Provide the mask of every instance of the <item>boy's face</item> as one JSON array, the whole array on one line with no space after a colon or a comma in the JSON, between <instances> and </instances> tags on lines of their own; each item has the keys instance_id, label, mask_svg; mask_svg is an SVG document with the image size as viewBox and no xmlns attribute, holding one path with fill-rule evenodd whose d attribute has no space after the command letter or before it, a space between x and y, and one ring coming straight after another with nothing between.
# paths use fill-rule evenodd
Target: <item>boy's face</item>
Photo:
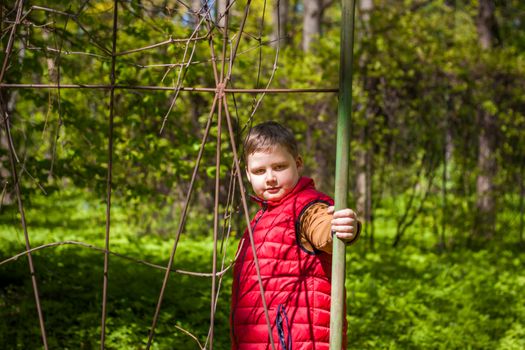
<instances>
[{"instance_id":1,"label":"boy's face","mask_svg":"<svg viewBox=\"0 0 525 350\"><path fill-rule=\"evenodd\" d=\"M278 145L271 148L267 151L258 151L248 156L246 170L248 179L256 195L263 200L271 200L275 201L281 199L293 189L297 183L299 179L303 164L301 157L294 158L285 147Z\"/></svg>"}]
</instances>

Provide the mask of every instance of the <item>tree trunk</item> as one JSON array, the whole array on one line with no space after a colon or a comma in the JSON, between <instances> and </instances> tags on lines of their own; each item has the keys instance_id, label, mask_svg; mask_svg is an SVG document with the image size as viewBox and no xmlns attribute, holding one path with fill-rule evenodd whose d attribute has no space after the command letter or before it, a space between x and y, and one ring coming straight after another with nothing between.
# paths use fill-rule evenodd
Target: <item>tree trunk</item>
<instances>
[{"instance_id":1,"label":"tree trunk","mask_svg":"<svg viewBox=\"0 0 525 350\"><path fill-rule=\"evenodd\" d=\"M370 133L374 115L374 108L372 99L368 99L365 108L365 124L359 132L359 142L361 147L356 152L356 167L357 171L356 188L357 197L356 204L357 211L363 219L366 227L371 224L372 218L372 177L373 148L370 143L371 137ZM359 3L359 8L364 27L362 33L365 37L371 35L369 25L370 14L373 9L373 4L372 0L361 0ZM364 90L368 92L368 96L374 96L377 85L377 80L369 77L366 73L367 59L367 55L362 55L360 62L361 69L363 72L363 84ZM373 244L373 238L371 235L369 243Z\"/></svg>"},{"instance_id":2,"label":"tree trunk","mask_svg":"<svg viewBox=\"0 0 525 350\"><path fill-rule=\"evenodd\" d=\"M356 182L356 192L357 196L356 203L356 209L359 215L364 219L365 223L370 223L372 218L372 198L373 157L373 150L370 144L370 137L369 133L372 120L371 110L367 108L366 124L359 133L359 141L362 148L356 151L356 167L357 171Z\"/></svg>"},{"instance_id":3,"label":"tree trunk","mask_svg":"<svg viewBox=\"0 0 525 350\"><path fill-rule=\"evenodd\" d=\"M478 40L481 47L486 50L490 49L500 43L500 39L498 27L495 15L495 7L494 0L479 0L478 15L476 19L476 23L478 34Z\"/></svg>"},{"instance_id":4,"label":"tree trunk","mask_svg":"<svg viewBox=\"0 0 525 350\"><path fill-rule=\"evenodd\" d=\"M302 48L304 52L310 51L312 45L319 36L320 36L321 32L322 4L322 0L303 0L304 7L303 24L303 35Z\"/></svg>"},{"instance_id":5,"label":"tree trunk","mask_svg":"<svg viewBox=\"0 0 525 350\"><path fill-rule=\"evenodd\" d=\"M1 191L0 202L0 210L5 205L11 205L14 201L12 189L11 172L8 167L3 166L9 163L9 141L5 131L4 121L6 119L3 113L7 113L8 117L11 113L10 102L4 104L4 106L0 106L0 118L2 125L0 128L0 151L1 149L0 164ZM11 96L7 90L0 90L1 95L0 102L15 100L17 95L16 91L11 93Z\"/></svg>"},{"instance_id":6,"label":"tree trunk","mask_svg":"<svg viewBox=\"0 0 525 350\"><path fill-rule=\"evenodd\" d=\"M476 188L477 197L476 206L477 212L475 232L476 236L488 239L493 237L495 229L496 212L495 211L496 201L494 193L494 177L496 173L496 162L494 152L495 146L495 142L493 134L494 122L494 118L489 112L482 110L478 110L479 121L481 129L478 138L479 143L478 164L479 172L477 177Z\"/></svg>"},{"instance_id":7,"label":"tree trunk","mask_svg":"<svg viewBox=\"0 0 525 350\"><path fill-rule=\"evenodd\" d=\"M453 101L449 94L446 94L446 100L447 108L446 113L443 119L443 155L442 184L441 188L442 202L442 212L439 247L444 249L446 246L446 229L448 220L448 216L447 185L449 177L449 164L452 157L454 145L453 144L452 132L449 119L453 112Z\"/></svg>"},{"instance_id":8,"label":"tree trunk","mask_svg":"<svg viewBox=\"0 0 525 350\"><path fill-rule=\"evenodd\" d=\"M373 148L369 147L367 150L366 169L366 181L365 204L364 218L365 226L365 230L369 235L369 241L372 248L374 243L373 226L373 216L372 199L373 187L374 161L374 157ZM366 227L369 226L369 228Z\"/></svg>"},{"instance_id":9,"label":"tree trunk","mask_svg":"<svg viewBox=\"0 0 525 350\"><path fill-rule=\"evenodd\" d=\"M306 105L307 109L314 111L312 115L308 115L307 119L310 126L307 133L307 149L313 150L313 157L315 161L315 167L311 170L311 175L315 182L317 187L323 191L329 191L333 184L328 180L334 176L329 170L330 169L329 165L334 159L330 156L333 152L333 142L326 142L329 140L328 135L334 135L335 129L329 126L322 120L320 120L318 116L327 114L326 109L329 108L328 104L323 103L320 105L315 104L311 105ZM314 130L323 130L322 134L317 134Z\"/></svg>"},{"instance_id":10,"label":"tree trunk","mask_svg":"<svg viewBox=\"0 0 525 350\"><path fill-rule=\"evenodd\" d=\"M524 201L525 195L525 186L523 173L525 168L525 166L521 162L519 178L520 186L520 230L519 228L520 236L520 243L523 244L523 231L525 227L525 221L523 217L525 209ZM522 160L525 161L525 159Z\"/></svg>"},{"instance_id":11,"label":"tree trunk","mask_svg":"<svg viewBox=\"0 0 525 350\"><path fill-rule=\"evenodd\" d=\"M282 47L287 44L287 33L286 29L288 21L289 5L289 0L277 0L273 8L272 13L273 28L272 35L272 46L277 47L277 46Z\"/></svg>"},{"instance_id":12,"label":"tree trunk","mask_svg":"<svg viewBox=\"0 0 525 350\"><path fill-rule=\"evenodd\" d=\"M190 5L192 12L192 13L189 19L190 23L192 27L196 26L199 22L200 19L199 14L201 13L202 5L200 0L191 0Z\"/></svg>"},{"instance_id":13,"label":"tree trunk","mask_svg":"<svg viewBox=\"0 0 525 350\"><path fill-rule=\"evenodd\" d=\"M359 8L361 13L361 17L365 26L367 26L369 22L370 18L370 14L373 9L373 0L360 0L359 4Z\"/></svg>"},{"instance_id":14,"label":"tree trunk","mask_svg":"<svg viewBox=\"0 0 525 350\"><path fill-rule=\"evenodd\" d=\"M366 195L367 183L366 160L366 150L361 148L358 150L356 150L356 168L357 172L356 179L356 210L359 215L364 217L366 212ZM362 148L366 139L364 128L359 132L359 142Z\"/></svg>"},{"instance_id":15,"label":"tree trunk","mask_svg":"<svg viewBox=\"0 0 525 350\"><path fill-rule=\"evenodd\" d=\"M224 27L225 25L225 18L224 14L226 10L226 4L227 0L217 0L215 4L216 6L216 17L217 23L220 27Z\"/></svg>"},{"instance_id":16,"label":"tree trunk","mask_svg":"<svg viewBox=\"0 0 525 350\"><path fill-rule=\"evenodd\" d=\"M477 116L480 129L478 140L479 144L478 155L478 173L476 185L477 200L476 201L476 217L474 231L474 235L479 238L486 239L490 239L494 236L496 219L496 200L494 190L494 179L496 172L495 148L496 144L494 135L495 131L495 116L483 108L478 106ZM483 50L489 50L499 42L498 30L495 15L495 6L493 0L479 0L478 15L476 19L476 23L478 32L478 40L480 45Z\"/></svg>"}]
</instances>

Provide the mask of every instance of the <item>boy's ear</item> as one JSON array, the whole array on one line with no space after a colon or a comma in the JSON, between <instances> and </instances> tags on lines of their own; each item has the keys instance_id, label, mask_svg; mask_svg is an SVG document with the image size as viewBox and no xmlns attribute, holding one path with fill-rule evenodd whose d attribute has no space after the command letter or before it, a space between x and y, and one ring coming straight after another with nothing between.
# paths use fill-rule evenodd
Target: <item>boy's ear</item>
<instances>
[{"instance_id":1,"label":"boy's ear","mask_svg":"<svg viewBox=\"0 0 525 350\"><path fill-rule=\"evenodd\" d=\"M303 168L303 160L301 156L297 156L296 161L296 166L299 172L301 172Z\"/></svg>"}]
</instances>

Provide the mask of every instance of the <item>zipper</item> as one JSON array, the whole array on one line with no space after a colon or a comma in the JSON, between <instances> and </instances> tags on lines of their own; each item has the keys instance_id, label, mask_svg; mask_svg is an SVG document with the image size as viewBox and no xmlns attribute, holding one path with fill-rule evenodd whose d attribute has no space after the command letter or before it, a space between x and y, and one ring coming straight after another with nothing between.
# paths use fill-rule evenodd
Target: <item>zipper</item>
<instances>
[{"instance_id":1,"label":"zipper","mask_svg":"<svg viewBox=\"0 0 525 350\"><path fill-rule=\"evenodd\" d=\"M290 328L288 316L284 304L278 304L277 312L276 317L276 326L278 333L279 337L279 341L283 350L292 350L292 336ZM287 331L287 336L285 336L285 326Z\"/></svg>"}]
</instances>

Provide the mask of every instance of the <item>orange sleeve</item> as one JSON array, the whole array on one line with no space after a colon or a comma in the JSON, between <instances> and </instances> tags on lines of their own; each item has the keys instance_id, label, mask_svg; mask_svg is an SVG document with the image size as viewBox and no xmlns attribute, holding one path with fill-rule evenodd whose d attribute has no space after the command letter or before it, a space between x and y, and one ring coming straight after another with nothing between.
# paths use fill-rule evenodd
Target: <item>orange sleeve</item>
<instances>
[{"instance_id":1,"label":"orange sleeve","mask_svg":"<svg viewBox=\"0 0 525 350\"><path fill-rule=\"evenodd\" d=\"M308 208L302 215L300 219L300 237L302 246L309 251L320 250L330 254L332 253L332 243L331 222L333 215L327 213L328 205L324 203L315 203ZM358 220L357 231L355 238L347 244L353 244L359 238L361 229L361 224Z\"/></svg>"}]
</instances>

